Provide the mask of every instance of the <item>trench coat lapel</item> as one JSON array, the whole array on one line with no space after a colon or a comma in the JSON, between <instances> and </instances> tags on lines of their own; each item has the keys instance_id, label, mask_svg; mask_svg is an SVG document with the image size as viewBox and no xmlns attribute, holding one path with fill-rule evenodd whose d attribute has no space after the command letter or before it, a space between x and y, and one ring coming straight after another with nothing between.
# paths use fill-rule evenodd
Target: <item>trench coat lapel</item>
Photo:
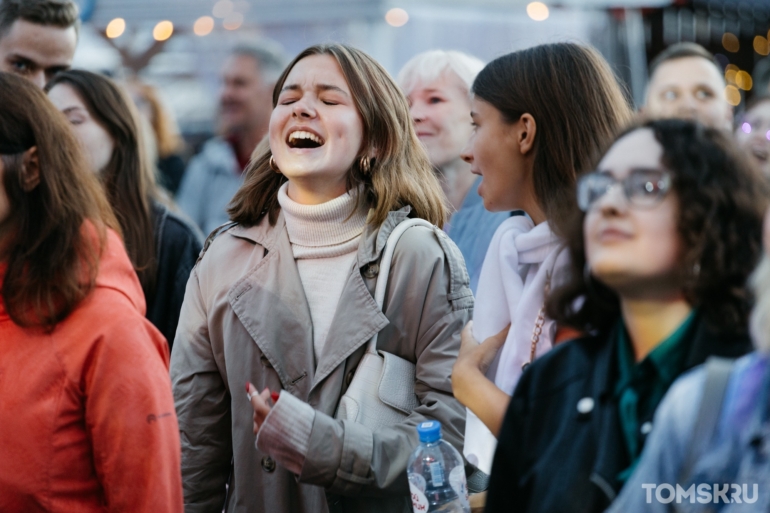
<instances>
[{"instance_id":1,"label":"trench coat lapel","mask_svg":"<svg viewBox=\"0 0 770 513\"><path fill-rule=\"evenodd\" d=\"M332 323L329 330L323 352L320 357L315 373L311 392L342 363L359 348L369 342L373 335L389 324L387 317L381 312L363 280L360 270L356 267L349 276L340 298Z\"/></svg>"},{"instance_id":2,"label":"trench coat lapel","mask_svg":"<svg viewBox=\"0 0 770 513\"><path fill-rule=\"evenodd\" d=\"M285 227L282 213L273 229L265 228L266 221L256 227L236 230L233 235L252 240L265 248L265 256L240 280L228 291L228 299L235 313L263 354L277 373L285 389L301 399L306 400L314 374L314 361L312 323L307 300L301 282Z\"/></svg>"},{"instance_id":3,"label":"trench coat lapel","mask_svg":"<svg viewBox=\"0 0 770 513\"><path fill-rule=\"evenodd\" d=\"M362 269L379 259L389 236L395 227L402 221L407 218L411 208L405 207L397 211L390 212L384 223L378 229L368 225L362 237L357 254L357 262L350 274L339 300L334 317L329 330L323 352L319 359L314 378L311 393L340 365L359 348L369 342L373 335L390 323L378 306L373 296L373 290L369 290L362 276Z\"/></svg>"}]
</instances>

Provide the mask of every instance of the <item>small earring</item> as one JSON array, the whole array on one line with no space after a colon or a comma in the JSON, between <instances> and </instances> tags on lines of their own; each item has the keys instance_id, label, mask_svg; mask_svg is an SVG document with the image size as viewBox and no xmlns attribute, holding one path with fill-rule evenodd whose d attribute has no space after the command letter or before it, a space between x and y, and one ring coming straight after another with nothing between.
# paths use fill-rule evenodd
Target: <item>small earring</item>
<instances>
[{"instance_id":1,"label":"small earring","mask_svg":"<svg viewBox=\"0 0 770 513\"><path fill-rule=\"evenodd\" d=\"M359 160L358 165L359 163L359 168L364 175L366 175L370 173L371 169L371 162L370 158L366 156L362 156Z\"/></svg>"},{"instance_id":2,"label":"small earring","mask_svg":"<svg viewBox=\"0 0 770 513\"><path fill-rule=\"evenodd\" d=\"M276 164L273 156L271 154L269 161L269 167L275 172L280 174L281 172L279 168L278 168Z\"/></svg>"}]
</instances>

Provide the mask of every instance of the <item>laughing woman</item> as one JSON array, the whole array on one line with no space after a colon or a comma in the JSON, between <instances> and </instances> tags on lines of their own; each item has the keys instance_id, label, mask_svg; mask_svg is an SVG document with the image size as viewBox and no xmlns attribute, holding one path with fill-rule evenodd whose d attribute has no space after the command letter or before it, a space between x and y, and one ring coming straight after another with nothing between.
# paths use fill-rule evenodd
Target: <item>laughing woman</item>
<instances>
[{"instance_id":1,"label":"laughing woman","mask_svg":"<svg viewBox=\"0 0 770 513\"><path fill-rule=\"evenodd\" d=\"M415 227L406 232L395 250L382 312L372 297L383 246L396 225L408 217L423 218L440 227L446 216L443 193L411 125L407 101L385 70L368 55L344 45L312 46L295 59L276 83L268 143L257 149L244 184L230 207L233 225L216 234L189 280L173 355L171 372L183 443L183 477L186 503L198 511L220 511L226 499L228 512L412 511L405 470L410 451L418 444L415 424L428 418L442 421L444 438L461 448L464 412L452 395L449 374L459 349L459 331L471 316L473 301L460 252L440 230ZM333 418L341 397L349 385L369 339L379 331L378 348L416 364L415 392L418 405L400 425L373 429ZM253 409L242 389L250 381ZM281 394L270 402L268 390Z\"/></svg>"}]
</instances>

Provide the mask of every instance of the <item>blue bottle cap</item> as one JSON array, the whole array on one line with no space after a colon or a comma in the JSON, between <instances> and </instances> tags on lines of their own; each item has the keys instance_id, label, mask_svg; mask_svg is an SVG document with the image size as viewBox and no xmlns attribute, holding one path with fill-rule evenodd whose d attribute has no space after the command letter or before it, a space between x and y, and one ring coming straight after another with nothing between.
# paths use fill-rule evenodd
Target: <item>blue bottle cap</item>
<instances>
[{"instance_id":1,"label":"blue bottle cap","mask_svg":"<svg viewBox=\"0 0 770 513\"><path fill-rule=\"evenodd\" d=\"M420 442L425 443L431 443L441 439L441 423L438 421L427 421L419 424L417 427Z\"/></svg>"}]
</instances>

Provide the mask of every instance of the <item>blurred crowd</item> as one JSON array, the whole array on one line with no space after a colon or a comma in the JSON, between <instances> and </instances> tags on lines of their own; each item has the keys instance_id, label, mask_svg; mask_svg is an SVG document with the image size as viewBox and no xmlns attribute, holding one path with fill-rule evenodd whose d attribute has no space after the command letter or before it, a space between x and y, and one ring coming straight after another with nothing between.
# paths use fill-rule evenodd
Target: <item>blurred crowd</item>
<instances>
[{"instance_id":1,"label":"blurred crowd","mask_svg":"<svg viewBox=\"0 0 770 513\"><path fill-rule=\"evenodd\" d=\"M444 439L463 452L471 508L476 512L770 511L770 86L760 86L739 116L726 98L723 67L708 50L694 43L676 43L652 59L644 104L634 113L627 93L600 52L582 43L552 43L510 53L488 63L456 50L435 50L415 55L394 78L368 54L342 43L316 44L290 60L270 41L241 43L222 64L217 133L190 160L177 126L154 88L136 79L121 81L71 67L79 36L78 8L72 0L0 0L0 512L410 512L414 487L407 479L407 459L418 443L417 424L440 420ZM369 399L394 412L394 420L366 421L349 400L359 381L369 383ZM428 222L406 229L395 247L390 235L411 218ZM379 358L382 375L362 375L366 358Z\"/></svg>"}]
</instances>

